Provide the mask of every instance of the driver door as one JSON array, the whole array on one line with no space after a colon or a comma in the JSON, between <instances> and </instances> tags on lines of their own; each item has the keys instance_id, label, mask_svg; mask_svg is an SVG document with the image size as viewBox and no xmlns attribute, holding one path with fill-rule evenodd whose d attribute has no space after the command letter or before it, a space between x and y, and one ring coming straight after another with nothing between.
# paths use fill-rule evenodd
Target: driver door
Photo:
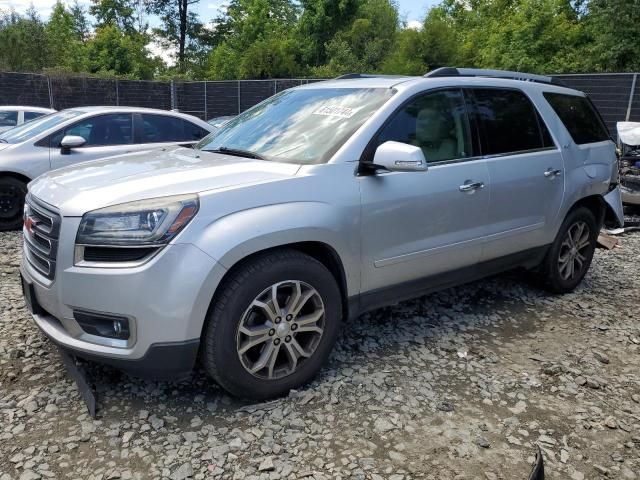
<instances>
[{"instance_id":1,"label":"driver door","mask_svg":"<svg viewBox=\"0 0 640 480\"><path fill-rule=\"evenodd\" d=\"M362 292L377 296L379 291L395 285L399 298L422 290L423 279L436 276L436 280L446 284L444 273L475 265L479 261L485 236L490 194L489 172L485 161L477 155L477 137L473 135L463 94L459 89L427 92L411 99L395 113L373 141L373 149L386 141L396 141L422 147L429 169L424 172L388 172L359 177L362 207Z\"/></svg>"}]
</instances>

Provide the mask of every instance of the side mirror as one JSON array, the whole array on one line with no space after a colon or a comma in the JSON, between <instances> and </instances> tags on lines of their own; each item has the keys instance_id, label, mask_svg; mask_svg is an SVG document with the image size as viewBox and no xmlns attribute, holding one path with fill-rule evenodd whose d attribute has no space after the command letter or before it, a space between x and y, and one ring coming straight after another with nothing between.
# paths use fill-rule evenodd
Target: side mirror
<instances>
[{"instance_id":1,"label":"side mirror","mask_svg":"<svg viewBox=\"0 0 640 480\"><path fill-rule=\"evenodd\" d=\"M60 144L61 149L61 153L66 154L70 153L70 149L77 148L82 146L87 142L84 138L80 136L71 135L67 135L63 137L63 138Z\"/></svg>"},{"instance_id":2,"label":"side mirror","mask_svg":"<svg viewBox=\"0 0 640 480\"><path fill-rule=\"evenodd\" d=\"M416 146L394 141L388 141L378 146L375 152L373 162L374 166L383 168L389 171L410 172L427 171L427 163L422 149Z\"/></svg>"}]
</instances>

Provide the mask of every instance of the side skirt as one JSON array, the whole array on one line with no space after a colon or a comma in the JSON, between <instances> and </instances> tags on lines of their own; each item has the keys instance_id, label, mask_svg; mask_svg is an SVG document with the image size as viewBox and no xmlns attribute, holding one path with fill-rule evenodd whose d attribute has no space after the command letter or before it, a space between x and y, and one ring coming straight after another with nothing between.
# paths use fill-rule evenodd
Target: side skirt
<instances>
[{"instance_id":1,"label":"side skirt","mask_svg":"<svg viewBox=\"0 0 640 480\"><path fill-rule=\"evenodd\" d=\"M513 254L459 269L434 275L371 291L349 298L349 318L353 319L365 312L396 303L474 281L519 267L533 268L541 263L551 245L545 245Z\"/></svg>"}]
</instances>

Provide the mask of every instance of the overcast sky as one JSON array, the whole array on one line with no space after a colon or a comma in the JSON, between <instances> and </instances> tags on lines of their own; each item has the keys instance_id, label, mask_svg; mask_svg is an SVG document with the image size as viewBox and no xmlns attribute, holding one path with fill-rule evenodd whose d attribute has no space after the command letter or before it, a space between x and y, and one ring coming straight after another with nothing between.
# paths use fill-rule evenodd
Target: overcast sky
<instances>
[{"instance_id":1,"label":"overcast sky","mask_svg":"<svg viewBox=\"0 0 640 480\"><path fill-rule=\"evenodd\" d=\"M409 22L419 21L423 19L428 8L437 2L437 0L397 0L401 16ZM12 7L19 12L23 12L28 8L30 4L34 5L44 19L48 17L56 0L0 0L0 9L7 10ZM203 22L208 22L212 19L217 16L218 11L226 2L226 0L202 0L195 6ZM80 4L90 5L90 0L80 0ZM74 0L65 0L65 3L71 4Z\"/></svg>"}]
</instances>

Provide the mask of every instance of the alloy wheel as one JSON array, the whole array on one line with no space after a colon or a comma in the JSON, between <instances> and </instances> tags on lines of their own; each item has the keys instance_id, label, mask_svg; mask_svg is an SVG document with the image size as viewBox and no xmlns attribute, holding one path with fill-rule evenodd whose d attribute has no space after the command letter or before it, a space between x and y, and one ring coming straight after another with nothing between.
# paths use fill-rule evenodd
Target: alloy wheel
<instances>
[{"instance_id":1,"label":"alloy wheel","mask_svg":"<svg viewBox=\"0 0 640 480\"><path fill-rule=\"evenodd\" d=\"M558 260L558 265L560 277L566 281L571 280L582 274L582 272L586 266L590 241L591 232L589 226L583 221L577 221L570 226L561 245Z\"/></svg>"},{"instance_id":2,"label":"alloy wheel","mask_svg":"<svg viewBox=\"0 0 640 480\"><path fill-rule=\"evenodd\" d=\"M295 280L287 280L273 285L263 290L252 302L241 318L236 337L236 346L238 355L244 368L255 377L268 380L273 380L285 377L295 372L305 360L313 355L324 333L325 311L322 299L316 289L304 282Z\"/></svg>"}]
</instances>

